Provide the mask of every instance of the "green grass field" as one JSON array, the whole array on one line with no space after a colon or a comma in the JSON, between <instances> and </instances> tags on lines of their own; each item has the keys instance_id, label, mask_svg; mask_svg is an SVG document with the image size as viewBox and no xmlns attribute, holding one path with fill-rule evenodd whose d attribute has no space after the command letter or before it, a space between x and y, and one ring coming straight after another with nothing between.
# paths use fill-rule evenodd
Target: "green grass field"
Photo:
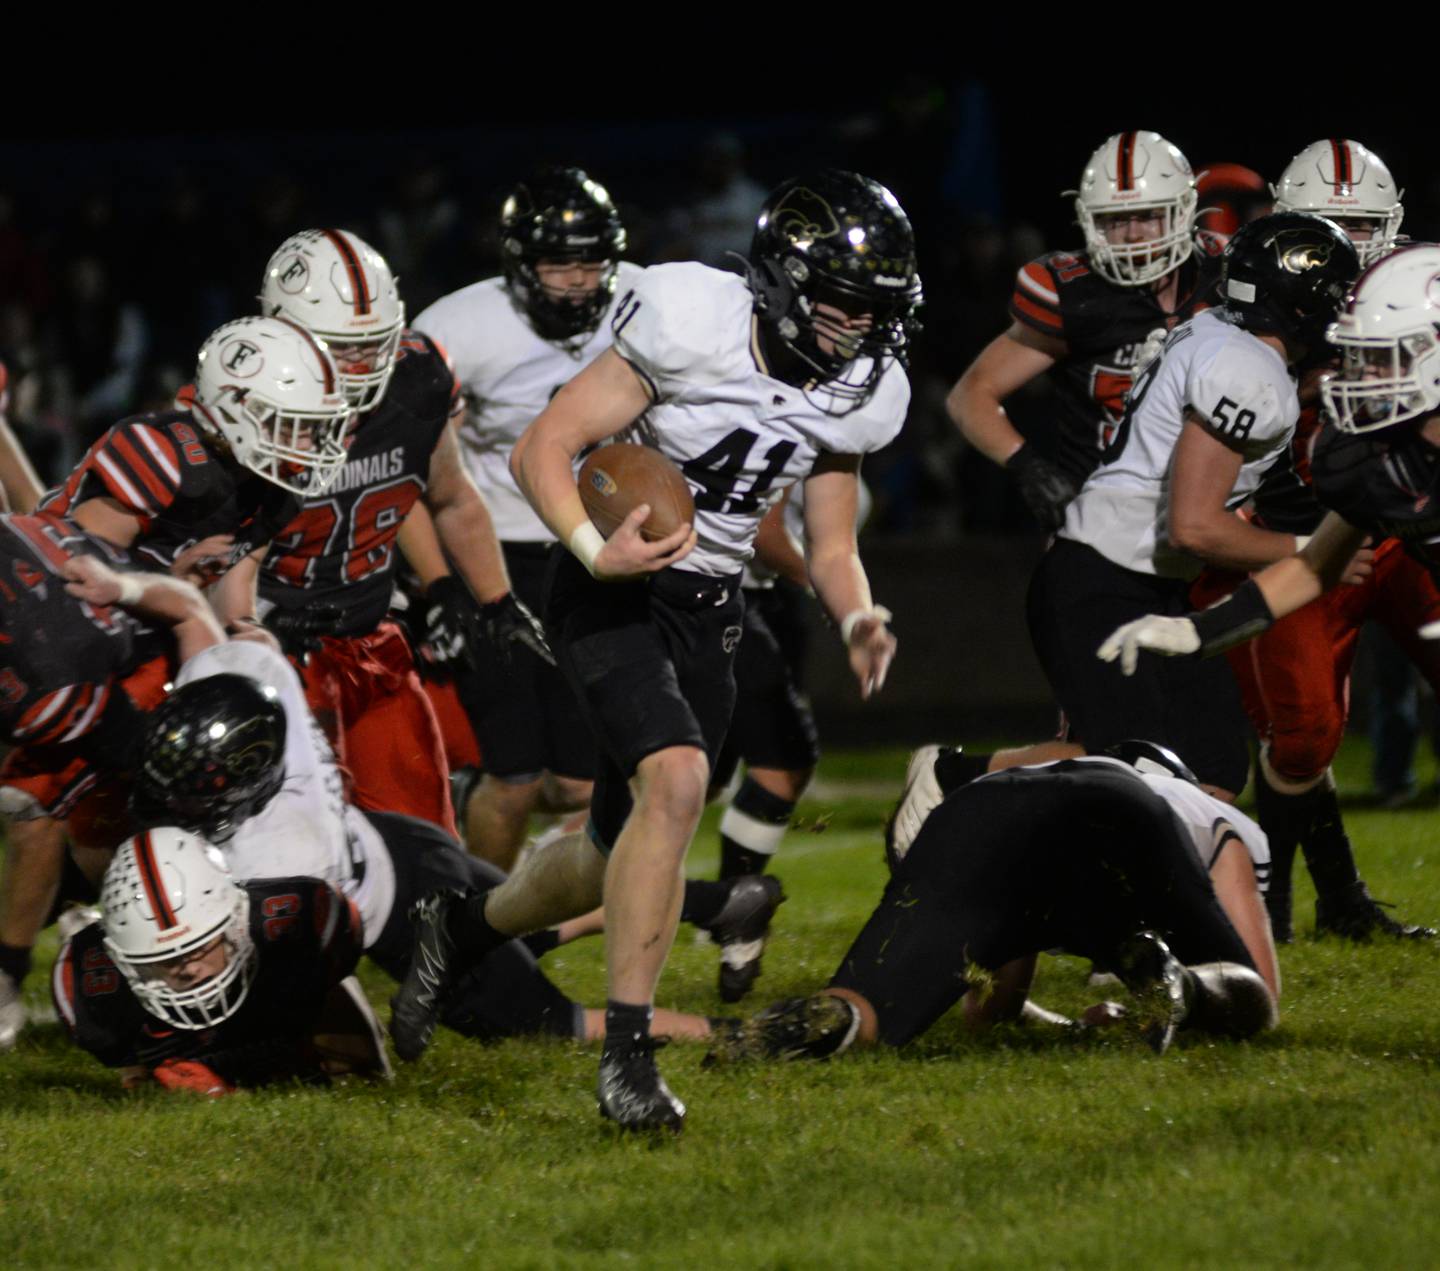
<instances>
[{"instance_id":1,"label":"green grass field","mask_svg":"<svg viewBox=\"0 0 1440 1271\"><path fill-rule=\"evenodd\" d=\"M1440 949L1313 941L1307 882L1299 880L1299 941L1283 952L1283 1027L1254 1045L1184 1039L1160 1060L1125 1033L1077 1041L1017 1028L971 1040L949 1019L905 1053L849 1055L834 1063L701 1071L699 1049L670 1048L661 1066L691 1110L683 1139L660 1143L617 1136L594 1113L594 1050L543 1041L482 1047L448 1035L389 1087L280 1088L214 1101L156 1093L122 1095L113 1076L67 1045L56 1023L34 1026L0 1063L0 1265L7 1267L271 1267L546 1266L1410 1267L1440 1265ZM808 801L776 867L788 890L754 1004L821 985L879 894L880 830L888 800L858 795ZM1348 817L1371 888L1411 918L1440 919L1440 854L1435 810L1378 813L1354 808ZM682 931L659 995L663 1005L716 1014L714 952ZM595 940L551 954L545 966L569 992L592 1004L603 1000L602 948ZM822 791L900 778L903 754L847 754L825 761ZM1043 959L1035 999L1063 1010L1093 1001L1078 961ZM713 812L692 853L692 873L708 873L716 856ZM1363 752L1348 746L1340 768L1342 790L1364 787ZM48 1006L44 958L30 983L34 1005ZM383 976L366 973L377 1005L389 995Z\"/></svg>"}]
</instances>

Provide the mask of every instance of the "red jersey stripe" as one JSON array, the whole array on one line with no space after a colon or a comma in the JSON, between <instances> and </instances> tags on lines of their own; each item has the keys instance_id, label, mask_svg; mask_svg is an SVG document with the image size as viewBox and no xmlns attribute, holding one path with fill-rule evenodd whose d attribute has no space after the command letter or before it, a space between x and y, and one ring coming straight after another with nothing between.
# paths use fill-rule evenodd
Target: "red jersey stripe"
<instances>
[{"instance_id":1,"label":"red jersey stripe","mask_svg":"<svg viewBox=\"0 0 1440 1271\"><path fill-rule=\"evenodd\" d=\"M174 484L166 481L162 472L157 472L148 453L137 447L131 439L122 432L117 432L112 439L111 448L113 455L122 460L125 466L144 486L157 508L164 508L174 499Z\"/></svg>"},{"instance_id":2,"label":"red jersey stripe","mask_svg":"<svg viewBox=\"0 0 1440 1271\"><path fill-rule=\"evenodd\" d=\"M1063 321L1059 314L1035 303L1017 291L1012 297L1011 304L1012 312L1021 320L1048 333L1059 334L1063 331Z\"/></svg>"}]
</instances>

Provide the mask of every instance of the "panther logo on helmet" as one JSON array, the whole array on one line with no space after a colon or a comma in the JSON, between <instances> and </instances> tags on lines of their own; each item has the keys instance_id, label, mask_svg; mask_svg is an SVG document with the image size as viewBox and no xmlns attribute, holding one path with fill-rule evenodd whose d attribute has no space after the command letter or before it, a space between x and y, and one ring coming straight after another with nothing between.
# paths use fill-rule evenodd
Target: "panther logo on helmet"
<instances>
[{"instance_id":1,"label":"panther logo on helmet","mask_svg":"<svg viewBox=\"0 0 1440 1271\"><path fill-rule=\"evenodd\" d=\"M1329 244L1304 241L1287 246L1287 240L1297 236L1292 232L1277 235L1274 244L1279 265L1290 273L1299 274L1328 264L1333 250Z\"/></svg>"},{"instance_id":2,"label":"panther logo on helmet","mask_svg":"<svg viewBox=\"0 0 1440 1271\"><path fill-rule=\"evenodd\" d=\"M830 238L840 233L840 225L831 207L823 198L807 188L800 186L791 191L776 207L770 218L776 229L794 242L812 242L818 239Z\"/></svg>"}]
</instances>

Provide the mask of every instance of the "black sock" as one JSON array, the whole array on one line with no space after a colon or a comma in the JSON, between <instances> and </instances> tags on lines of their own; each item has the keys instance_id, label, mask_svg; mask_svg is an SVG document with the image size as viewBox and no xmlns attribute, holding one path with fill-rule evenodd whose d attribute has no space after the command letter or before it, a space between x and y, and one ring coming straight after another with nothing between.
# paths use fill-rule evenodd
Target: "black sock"
<instances>
[{"instance_id":1,"label":"black sock","mask_svg":"<svg viewBox=\"0 0 1440 1271\"><path fill-rule=\"evenodd\" d=\"M526 935L521 940L537 959L558 947L560 942L558 929L552 928Z\"/></svg>"},{"instance_id":2,"label":"black sock","mask_svg":"<svg viewBox=\"0 0 1440 1271\"><path fill-rule=\"evenodd\" d=\"M1298 795L1279 792L1267 781L1263 764L1256 764L1256 818L1269 839L1271 859L1271 875L1266 897L1266 905L1274 932L1282 939L1288 938L1292 928L1292 882L1293 864L1298 846L1314 818L1315 808L1311 790Z\"/></svg>"},{"instance_id":3,"label":"black sock","mask_svg":"<svg viewBox=\"0 0 1440 1271\"><path fill-rule=\"evenodd\" d=\"M965 754L958 748L942 748L935 762L935 777L942 790L947 796L985 774L994 754Z\"/></svg>"},{"instance_id":4,"label":"black sock","mask_svg":"<svg viewBox=\"0 0 1440 1271\"><path fill-rule=\"evenodd\" d=\"M1313 791L1315 815L1307 831L1301 839L1301 847L1319 899L1343 899L1361 881L1350 841L1344 828L1336 792L1327 780Z\"/></svg>"},{"instance_id":5,"label":"black sock","mask_svg":"<svg viewBox=\"0 0 1440 1271\"><path fill-rule=\"evenodd\" d=\"M624 1003L611 999L607 1001L605 1016L605 1036L604 1049L610 1051L631 1049L638 1043L649 1037L653 1010L652 1005Z\"/></svg>"},{"instance_id":6,"label":"black sock","mask_svg":"<svg viewBox=\"0 0 1440 1271\"><path fill-rule=\"evenodd\" d=\"M0 971L8 975L18 986L23 982L31 969L32 951L30 947L16 946L0 943Z\"/></svg>"},{"instance_id":7,"label":"black sock","mask_svg":"<svg viewBox=\"0 0 1440 1271\"><path fill-rule=\"evenodd\" d=\"M447 921L447 931L461 957L468 962L474 963L513 937L494 928L485 917L486 892L466 896L464 900L451 911Z\"/></svg>"},{"instance_id":8,"label":"black sock","mask_svg":"<svg viewBox=\"0 0 1440 1271\"><path fill-rule=\"evenodd\" d=\"M731 889L729 880L715 881L687 879L685 883L684 896L680 920L699 927L707 927L718 915L728 899Z\"/></svg>"},{"instance_id":9,"label":"black sock","mask_svg":"<svg viewBox=\"0 0 1440 1271\"><path fill-rule=\"evenodd\" d=\"M731 801L731 807L737 812L768 826L787 826L794 814L796 803L766 789L747 774ZM724 822L722 817L720 878L724 880L747 874L763 874L773 854L747 848L724 832Z\"/></svg>"}]
</instances>

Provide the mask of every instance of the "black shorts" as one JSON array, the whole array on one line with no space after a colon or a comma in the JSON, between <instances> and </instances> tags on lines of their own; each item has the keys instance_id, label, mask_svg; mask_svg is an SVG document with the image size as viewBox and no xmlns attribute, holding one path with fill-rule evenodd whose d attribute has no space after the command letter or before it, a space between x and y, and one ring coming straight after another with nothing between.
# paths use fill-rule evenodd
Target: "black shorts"
<instances>
[{"instance_id":1,"label":"black shorts","mask_svg":"<svg viewBox=\"0 0 1440 1271\"><path fill-rule=\"evenodd\" d=\"M493 661L457 676L457 691L479 743L485 771L501 778L528 778L546 771L578 780L593 779L596 757L595 742L564 675L524 646L512 645L509 664ZM514 594L539 616L543 611L545 582L552 553L569 554L551 543L504 543L502 547Z\"/></svg>"},{"instance_id":2,"label":"black shorts","mask_svg":"<svg viewBox=\"0 0 1440 1271\"><path fill-rule=\"evenodd\" d=\"M1254 969L1254 961L1218 901L1184 831L1164 800L1133 772L1116 766L1069 762L1038 769L1012 769L978 780L953 793L931 815L892 877L879 906L844 958L831 983L860 993L876 1008L881 1041L899 1046L923 1032L965 993L971 965L992 971L1021 956L1056 948L1102 961L1125 939L1143 928L1158 931L1187 966L1224 959Z\"/></svg>"},{"instance_id":3,"label":"black shorts","mask_svg":"<svg viewBox=\"0 0 1440 1271\"><path fill-rule=\"evenodd\" d=\"M496 948L464 976L443 1010L440 1022L463 1035L489 1041L514 1036L545 1034L572 1038L584 1036L583 1009L548 980L528 948L516 939ZM446 833L428 822L397 814L366 812L367 819L381 835L395 868L395 901L380 938L366 951L379 966L398 981L407 971L413 939L409 910L416 902L437 891L449 889L488 891L506 878L501 871L463 851Z\"/></svg>"},{"instance_id":4,"label":"black shorts","mask_svg":"<svg viewBox=\"0 0 1440 1271\"><path fill-rule=\"evenodd\" d=\"M743 601L736 577L717 579L678 569L665 569L645 582L607 583L596 581L570 553L563 552L553 562L545 615L558 660L576 693L598 743L600 759L592 805L592 828L603 851L612 846L631 808L629 781L646 756L672 746L691 746L704 750L714 770L735 701L734 658L743 633Z\"/></svg>"},{"instance_id":5,"label":"black shorts","mask_svg":"<svg viewBox=\"0 0 1440 1271\"><path fill-rule=\"evenodd\" d=\"M1227 659L1171 658L1142 653L1134 676L1125 676L1117 663L1101 663L1095 652L1116 627L1150 613L1177 617L1190 611L1189 583L1121 569L1087 545L1057 538L1036 568L1027 597L1027 617L1032 643L1059 704L1068 717L1074 737L1094 754L1126 739L1139 738L1161 743L1176 751L1202 781L1238 794L1246 782L1249 759L1249 728Z\"/></svg>"},{"instance_id":6,"label":"black shorts","mask_svg":"<svg viewBox=\"0 0 1440 1271\"><path fill-rule=\"evenodd\" d=\"M818 734L809 704L796 687L788 662L768 619L773 589L745 589L744 635L734 661L737 697L730 728L712 778L713 785L726 786L742 758L747 766L792 771L812 768L819 759Z\"/></svg>"}]
</instances>

